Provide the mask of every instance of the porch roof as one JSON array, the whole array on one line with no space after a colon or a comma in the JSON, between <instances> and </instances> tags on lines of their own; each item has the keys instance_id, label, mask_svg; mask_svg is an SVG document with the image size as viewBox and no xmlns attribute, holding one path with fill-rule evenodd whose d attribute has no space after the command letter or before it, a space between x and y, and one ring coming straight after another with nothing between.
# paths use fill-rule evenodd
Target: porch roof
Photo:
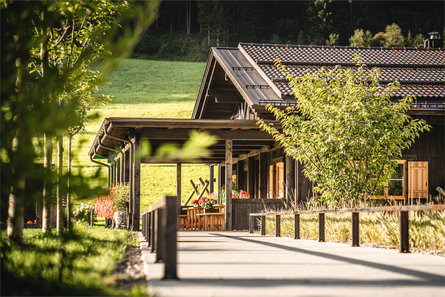
<instances>
[{"instance_id":1,"label":"porch roof","mask_svg":"<svg viewBox=\"0 0 445 297\"><path fill-rule=\"evenodd\" d=\"M274 140L270 135L260 129L254 120L208 120L186 119L166 119L144 118L118 118L105 118L90 148L89 155L93 158L101 158L106 159L110 162L121 150L131 140L139 142L142 139L146 139L150 142L153 152L161 145L167 143L183 144L189 137L190 132L194 130L206 132L217 137L218 141L208 149L211 151L210 156L196 161L202 163L219 163L225 160L225 140L230 138L233 142L233 157L236 158L241 155L269 148L274 146ZM142 158L141 163L175 163L181 160L175 160L165 161L148 158ZM274 125L279 125L275 121Z\"/></svg>"}]
</instances>

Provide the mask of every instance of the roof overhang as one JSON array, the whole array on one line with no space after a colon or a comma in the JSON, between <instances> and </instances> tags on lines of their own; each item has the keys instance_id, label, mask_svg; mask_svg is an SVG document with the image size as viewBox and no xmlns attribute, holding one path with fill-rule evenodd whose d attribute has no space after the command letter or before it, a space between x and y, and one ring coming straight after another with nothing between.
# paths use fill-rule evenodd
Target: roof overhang
<instances>
[{"instance_id":1,"label":"roof overhang","mask_svg":"<svg viewBox=\"0 0 445 297\"><path fill-rule=\"evenodd\" d=\"M225 158L225 140L229 139L233 141L233 157L236 158L247 154L269 149L274 146L274 140L270 135L260 129L254 120L205 120L183 119L162 119L140 118L106 118L103 122L98 132L90 149L89 154L92 158L98 158L107 159L110 163L130 142L139 141L144 138L149 141L154 152L159 146L168 143L174 143L180 145L187 141L192 130L206 132L217 137L217 142L209 148L210 152L210 156L196 161L198 163L206 163L215 164L223 162ZM158 160L155 158L142 158L142 163L177 163L182 160ZM273 122L276 126L279 123Z\"/></svg>"}]
</instances>

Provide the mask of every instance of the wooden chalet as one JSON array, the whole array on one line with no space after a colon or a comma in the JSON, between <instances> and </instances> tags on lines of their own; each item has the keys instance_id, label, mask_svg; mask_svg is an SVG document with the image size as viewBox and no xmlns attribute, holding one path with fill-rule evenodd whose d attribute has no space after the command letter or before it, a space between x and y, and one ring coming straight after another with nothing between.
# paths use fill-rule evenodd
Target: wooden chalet
<instances>
[{"instance_id":1,"label":"wooden chalet","mask_svg":"<svg viewBox=\"0 0 445 297\"><path fill-rule=\"evenodd\" d=\"M286 203L303 202L310 197L312 186L302 173L302 165L285 155L281 147L267 134L259 129L256 123L257 119L273 120L273 116L264 108L269 104L284 107L296 104L286 79L272 63L277 58L296 76L301 76L307 71L315 71L321 67L356 67L354 57L358 54L366 67L381 67L381 84L399 80L402 89L394 96L395 100L407 95L414 95L417 99L408 114L426 120L432 127L431 131L422 134L399 161L399 173L391 180L388 194L390 198L405 201L412 199L425 199L432 195L437 195L436 187L445 187L445 50L441 48L370 48L317 46L301 46L240 43L237 48L211 48L202 82L191 119L106 118L98 132L89 153L91 160L104 159L107 163L98 162L110 168L109 180L111 184L126 182L130 183L132 202L130 206L135 228L139 228L140 174L140 163L163 162L159 160L139 158L136 153L142 139L148 139L154 148L166 142L183 143L188 137L190 130L206 131L218 137L219 141L210 147L211 155L198 162L219 166L218 190L223 185L230 190L233 182L250 194L251 199L232 199L230 191L226 191L226 230L248 229L248 213L257 212L265 207L274 208L282 207ZM177 161L177 195L181 196L181 163Z\"/></svg>"}]
</instances>

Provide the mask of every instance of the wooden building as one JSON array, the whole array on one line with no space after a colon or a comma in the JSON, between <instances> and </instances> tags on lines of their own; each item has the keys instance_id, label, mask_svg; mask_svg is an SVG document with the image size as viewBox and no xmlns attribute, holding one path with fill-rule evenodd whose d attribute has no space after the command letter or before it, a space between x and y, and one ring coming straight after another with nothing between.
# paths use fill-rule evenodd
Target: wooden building
<instances>
[{"instance_id":1,"label":"wooden building","mask_svg":"<svg viewBox=\"0 0 445 297\"><path fill-rule=\"evenodd\" d=\"M199 162L218 165L219 175L218 188L222 185L230 189L233 182L251 194L251 199L232 200L230 191L226 191L226 229L247 229L248 213L262 210L265 205L270 208L284 207L283 205L307 200L311 195L312 186L302 173L302 165L285 155L281 147L267 134L258 128L255 120L260 119L274 121L273 117L265 108L267 104L284 107L296 104L286 79L272 63L277 58L297 77L308 71L314 71L323 66L328 68L337 65L344 67L356 67L354 57L358 54L366 67L380 67L382 74L380 78L383 84L397 80L401 83L401 90L394 96L395 100L407 95L415 95L417 99L408 114L426 120L432 127L431 131L421 135L399 162L399 175L391 181L389 197L406 201L412 198L426 198L430 195L436 195L436 187L445 187L445 50L441 48L371 48L250 44L240 43L237 48L212 48L210 53L202 82L191 119L105 118L89 152L91 160L101 158L109 162L101 164L110 167L110 183L130 182L133 201L130 209L137 229L139 220L140 178L140 162L163 162L159 160L138 158L136 153L141 139L148 139L154 148L165 142L183 143L187 138L189 131L195 129L208 132L218 137L219 141L210 147L211 155ZM178 196L180 191L181 163L177 162L178 174Z\"/></svg>"}]
</instances>

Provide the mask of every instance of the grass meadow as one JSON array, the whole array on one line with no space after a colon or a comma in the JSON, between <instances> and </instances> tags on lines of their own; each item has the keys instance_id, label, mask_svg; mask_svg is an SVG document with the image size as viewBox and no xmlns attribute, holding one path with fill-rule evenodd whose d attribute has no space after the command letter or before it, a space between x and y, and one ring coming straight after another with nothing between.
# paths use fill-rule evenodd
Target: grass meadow
<instances>
[{"instance_id":1,"label":"grass meadow","mask_svg":"<svg viewBox=\"0 0 445 297\"><path fill-rule=\"evenodd\" d=\"M56 236L54 232L43 236L40 229L24 229L24 243L19 246L13 244L9 247L6 243L6 232L2 232L2 284L1 289L2 295L41 296L52 296L56 295L79 296L95 295L104 296L139 296L148 294L147 288L135 285L129 290L124 290L115 272L116 266L124 257L126 249L135 246L137 242L133 234L126 230L112 230L99 226L87 228L83 225L77 224L73 233L67 233L62 236Z\"/></svg>"},{"instance_id":2,"label":"grass meadow","mask_svg":"<svg viewBox=\"0 0 445 297\"><path fill-rule=\"evenodd\" d=\"M90 191L83 190L79 181L79 194L74 204L93 199L106 191L107 177L106 168L93 163L89 159L88 152L96 134L105 118L110 117L178 118L190 118L201 82L206 63L160 61L137 59L127 59L110 75L109 82L98 89L100 93L114 96L114 101L106 105L100 106L90 111L90 119L87 124L85 133L76 137L73 146L73 167L74 173L82 172L82 175L93 178L84 181L90 185ZM169 195L176 194L176 165L157 165L141 164L141 211L145 210L154 201L163 195ZM209 179L209 170L207 165L182 165L182 197L184 201L192 189L189 180L197 181L198 177Z\"/></svg>"},{"instance_id":3,"label":"grass meadow","mask_svg":"<svg viewBox=\"0 0 445 297\"><path fill-rule=\"evenodd\" d=\"M410 249L414 251L427 251L436 254L445 255L445 212L441 211L436 211L432 212L426 211L424 212L410 212L409 232L410 236ZM360 244L364 246L399 248L399 217L397 213L379 213L361 213L359 231ZM326 213L325 218L325 237L326 241L346 243L352 243L352 238L351 232L352 220L350 213ZM318 214L302 214L300 217L300 239L318 240ZM281 215L281 236L294 237L294 217L291 215ZM275 216L267 216L266 221L266 234L275 236Z\"/></svg>"}]
</instances>

